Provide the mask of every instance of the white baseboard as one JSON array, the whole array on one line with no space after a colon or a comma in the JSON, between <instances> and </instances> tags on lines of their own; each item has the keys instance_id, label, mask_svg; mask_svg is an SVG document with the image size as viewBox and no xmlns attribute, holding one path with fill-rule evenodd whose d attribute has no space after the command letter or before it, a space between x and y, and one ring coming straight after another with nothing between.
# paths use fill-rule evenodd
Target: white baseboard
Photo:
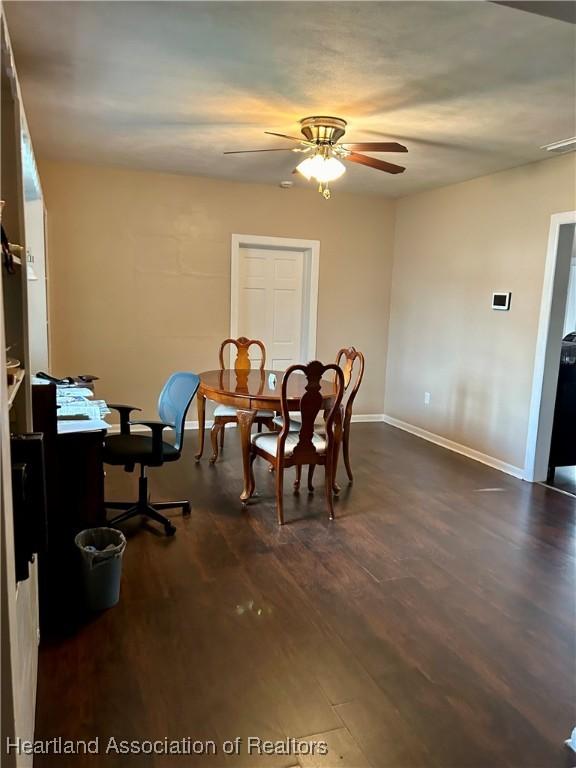
<instances>
[{"instance_id":1,"label":"white baseboard","mask_svg":"<svg viewBox=\"0 0 576 768\"><path fill-rule=\"evenodd\" d=\"M493 468L520 479L524 479L524 469L507 463L466 446L455 442L421 428L384 414L382 420L386 423L407 432L447 449L489 466Z\"/></svg>"},{"instance_id":2,"label":"white baseboard","mask_svg":"<svg viewBox=\"0 0 576 768\"><path fill-rule=\"evenodd\" d=\"M385 421L385 414L352 414L352 422L364 423L383 422Z\"/></svg>"},{"instance_id":3,"label":"white baseboard","mask_svg":"<svg viewBox=\"0 0 576 768\"><path fill-rule=\"evenodd\" d=\"M397 419L386 414L358 414L352 416L352 421L358 423L386 423L430 442L484 464L510 475L522 479L524 478L524 472L522 468L512 465L436 434ZM198 430L199 424L197 420L192 420L185 423L185 430ZM132 432L144 432L149 431L144 425L133 425ZM107 431L111 434L119 434L119 424L112 424ZM205 423L206 431L212 427L214 421L207 419ZM225 426L229 428L236 428L235 424L231 423Z\"/></svg>"},{"instance_id":4,"label":"white baseboard","mask_svg":"<svg viewBox=\"0 0 576 768\"><path fill-rule=\"evenodd\" d=\"M199 422L196 420L191 421L185 421L185 430L198 430L199 426ZM214 423L212 419L205 419L205 430L210 430ZM230 423L225 425L226 428L235 428L236 424Z\"/></svg>"},{"instance_id":5,"label":"white baseboard","mask_svg":"<svg viewBox=\"0 0 576 768\"><path fill-rule=\"evenodd\" d=\"M384 414L359 414L352 416L352 421L361 423L378 422L383 422L387 420ZM185 421L185 430L198 430L199 424L198 420ZM120 424L111 424L108 429L108 434L118 434L120 430ZM132 432L149 432L148 428L142 425L134 425L131 429ZM205 423L205 429L208 430L213 426L213 420L207 419ZM226 428L234 428L237 426L234 423L226 424Z\"/></svg>"}]
</instances>

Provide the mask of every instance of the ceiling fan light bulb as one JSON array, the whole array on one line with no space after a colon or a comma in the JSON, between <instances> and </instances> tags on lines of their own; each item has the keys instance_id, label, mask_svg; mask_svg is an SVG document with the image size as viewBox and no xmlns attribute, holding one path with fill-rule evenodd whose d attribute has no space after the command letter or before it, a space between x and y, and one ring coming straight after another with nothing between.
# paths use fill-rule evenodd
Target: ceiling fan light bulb
<instances>
[{"instance_id":1,"label":"ceiling fan light bulb","mask_svg":"<svg viewBox=\"0 0 576 768\"><path fill-rule=\"evenodd\" d=\"M298 164L296 170L301 174L309 181L314 175L315 169L314 159L316 158L310 157L306 157L302 162Z\"/></svg>"},{"instance_id":2,"label":"ceiling fan light bulb","mask_svg":"<svg viewBox=\"0 0 576 768\"><path fill-rule=\"evenodd\" d=\"M322 158L322 164L316 173L316 177L319 182L325 183L333 181L341 177L346 171L344 164L334 157L327 158Z\"/></svg>"},{"instance_id":3,"label":"ceiling fan light bulb","mask_svg":"<svg viewBox=\"0 0 576 768\"><path fill-rule=\"evenodd\" d=\"M325 162L325 159L322 154L318 153L311 158L312 175L317 181L321 181L320 175L322 174L322 170Z\"/></svg>"}]
</instances>

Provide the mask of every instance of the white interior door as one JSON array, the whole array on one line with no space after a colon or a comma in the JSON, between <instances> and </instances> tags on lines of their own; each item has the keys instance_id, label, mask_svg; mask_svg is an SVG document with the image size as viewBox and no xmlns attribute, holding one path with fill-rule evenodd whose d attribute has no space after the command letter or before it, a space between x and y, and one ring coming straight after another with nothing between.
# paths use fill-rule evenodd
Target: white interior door
<instances>
[{"instance_id":1,"label":"white interior door","mask_svg":"<svg viewBox=\"0 0 576 768\"><path fill-rule=\"evenodd\" d=\"M266 347L267 357L266 365L267 369L284 370L293 363L305 362L302 349L303 327L303 299L304 251L242 247L239 250L238 291L238 335L262 340ZM256 360L256 352L251 351L252 360Z\"/></svg>"}]
</instances>

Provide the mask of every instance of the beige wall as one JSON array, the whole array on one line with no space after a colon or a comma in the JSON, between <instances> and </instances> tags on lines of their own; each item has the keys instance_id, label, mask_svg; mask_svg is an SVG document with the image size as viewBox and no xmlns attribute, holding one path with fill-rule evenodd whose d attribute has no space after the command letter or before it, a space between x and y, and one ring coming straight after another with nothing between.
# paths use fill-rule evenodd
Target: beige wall
<instances>
[{"instance_id":1,"label":"beige wall","mask_svg":"<svg viewBox=\"0 0 576 768\"><path fill-rule=\"evenodd\" d=\"M151 414L164 379L175 369L198 371L217 367L219 342L229 334L230 244L232 232L320 240L320 272L317 353L321 359L332 362L339 347L352 344L364 351L367 362L365 381L358 397L357 413L383 413L386 344L393 236L393 203L382 198L337 193L327 203L315 190L293 190L200 178L46 162L39 165L48 213L52 370L59 375L89 372L101 376L97 393L108 400L140 404Z\"/></svg>"},{"instance_id":2,"label":"beige wall","mask_svg":"<svg viewBox=\"0 0 576 768\"><path fill-rule=\"evenodd\" d=\"M397 205L385 406L386 414L477 450L518 467L523 467L539 310L548 235L551 214L576 208L574 155L567 155L402 199ZM492 291L512 291L512 304L509 313L490 310ZM424 391L431 392L430 406L424 406Z\"/></svg>"},{"instance_id":3,"label":"beige wall","mask_svg":"<svg viewBox=\"0 0 576 768\"><path fill-rule=\"evenodd\" d=\"M217 366L217 347L229 330L230 237L233 232L321 240L317 351L320 359L332 359L339 346L353 343L367 354L367 372L355 412L386 414L522 468L523 464L536 336L550 214L576 208L573 154L401 199L398 203L383 198L336 193L328 203L312 190L290 190L200 178L46 162L40 166L48 213L51 302L52 369L59 374L92 372L102 377L98 390L104 398L141 404L150 415L165 377L176 369L201 370ZM503 313L489 309L494 290L513 291L511 312ZM424 391L431 392L430 406L424 406Z\"/></svg>"}]
</instances>

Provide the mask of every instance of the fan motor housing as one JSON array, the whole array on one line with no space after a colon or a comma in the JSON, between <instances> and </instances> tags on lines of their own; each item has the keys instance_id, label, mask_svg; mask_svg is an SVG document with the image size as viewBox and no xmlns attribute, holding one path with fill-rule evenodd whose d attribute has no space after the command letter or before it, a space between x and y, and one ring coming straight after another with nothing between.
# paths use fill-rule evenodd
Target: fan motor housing
<instances>
[{"instance_id":1,"label":"fan motor housing","mask_svg":"<svg viewBox=\"0 0 576 768\"><path fill-rule=\"evenodd\" d=\"M345 133L347 122L340 118L329 116L312 116L303 119L300 121L302 133L308 141L312 141L322 145L327 144L331 145L337 142Z\"/></svg>"}]
</instances>

